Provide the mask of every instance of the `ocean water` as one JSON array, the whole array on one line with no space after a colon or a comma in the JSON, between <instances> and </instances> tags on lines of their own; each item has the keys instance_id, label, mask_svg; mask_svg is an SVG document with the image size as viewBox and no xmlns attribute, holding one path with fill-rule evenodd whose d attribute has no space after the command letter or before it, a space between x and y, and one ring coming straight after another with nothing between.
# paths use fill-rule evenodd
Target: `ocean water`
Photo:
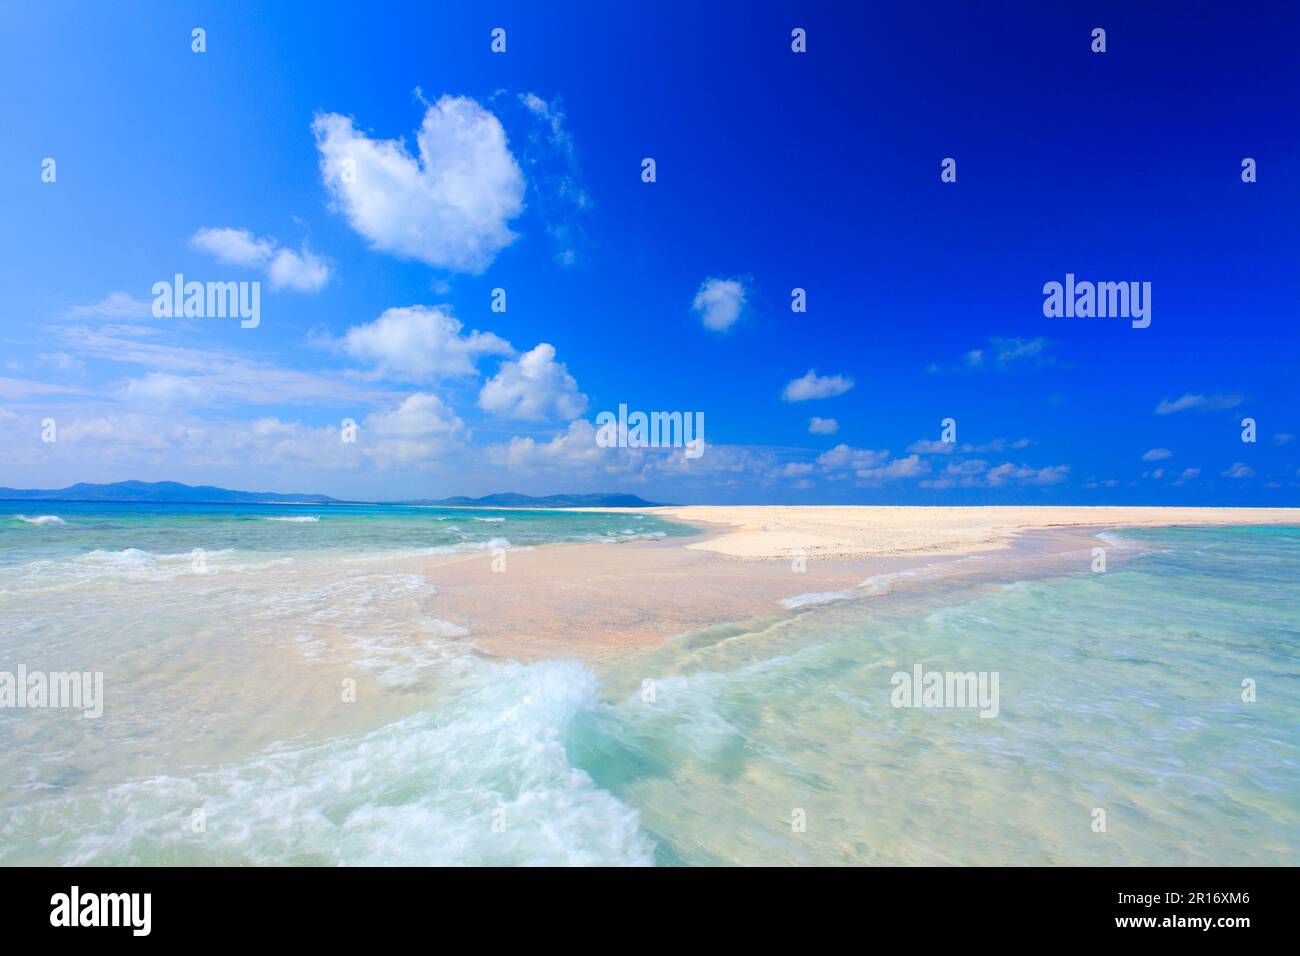
<instances>
[{"instance_id":1,"label":"ocean water","mask_svg":"<svg viewBox=\"0 0 1300 956\"><path fill-rule=\"evenodd\" d=\"M104 716L90 720L69 709L0 709L0 863L213 864L1284 864L1300 863L1300 529L1250 528L1105 533L1109 571L1008 562L1002 578L899 577L682 637L598 668L577 661L509 662L479 654L462 626L430 615L423 565L447 551L691 533L650 516L394 508L61 506L25 502L0 520L0 670L102 671ZM925 671L997 674L997 716L969 707L894 707L894 674Z\"/></svg>"}]
</instances>

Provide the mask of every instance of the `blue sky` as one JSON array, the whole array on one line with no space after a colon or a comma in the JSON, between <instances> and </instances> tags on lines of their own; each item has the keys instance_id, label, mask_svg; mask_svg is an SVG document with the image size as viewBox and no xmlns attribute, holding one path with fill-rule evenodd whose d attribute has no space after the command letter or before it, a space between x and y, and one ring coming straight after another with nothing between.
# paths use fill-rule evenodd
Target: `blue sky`
<instances>
[{"instance_id":1,"label":"blue sky","mask_svg":"<svg viewBox=\"0 0 1300 956\"><path fill-rule=\"evenodd\" d=\"M1300 129L1294 118L1300 13L1283 5L1219 10L1200 4L930 4L926 9L762 2L636 6L492 4L7 4L0 8L0 184L3 311L0 315L0 485L36 487L137 478L387 499L496 492L624 491L681 502L1297 504L1299 483ZM1044 317L1043 286L1070 273L1082 280L1151 282L1151 320ZM260 282L260 324L219 317L154 318L152 287L180 272L189 280ZM704 413L705 452L599 447L595 416L618 409ZM956 419L956 443L939 443L942 419ZM957 182L940 182L943 158L957 160ZM791 51L792 28L807 30L807 53ZM807 289L807 312L790 311L794 287ZM1091 52L1093 28L1106 29L1106 53ZM1257 182L1241 182L1244 157L1257 161ZM506 53L489 49L495 27L506 29ZM1257 421L1257 442L1241 441L1245 417ZM643 158L655 158L657 181L642 182ZM205 29L206 52L191 51L193 28ZM343 420L358 422L355 443L342 441ZM506 290L506 312L491 310L495 288Z\"/></svg>"}]
</instances>

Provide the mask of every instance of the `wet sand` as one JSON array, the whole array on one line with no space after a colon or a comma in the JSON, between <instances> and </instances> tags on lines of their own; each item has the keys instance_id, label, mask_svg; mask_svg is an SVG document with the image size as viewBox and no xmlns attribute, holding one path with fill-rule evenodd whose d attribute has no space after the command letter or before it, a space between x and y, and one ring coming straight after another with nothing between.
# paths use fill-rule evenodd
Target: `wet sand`
<instances>
[{"instance_id":1,"label":"wet sand","mask_svg":"<svg viewBox=\"0 0 1300 956\"><path fill-rule=\"evenodd\" d=\"M573 656L596 662L708 627L788 611L785 602L861 588L867 582L902 571L925 570L906 579L913 585L936 577L1022 575L1031 563L1071 561L1084 569L1097 532L1108 528L1230 524L1300 524L1300 509L1070 508L698 507L644 509L649 513L710 529L708 534L669 540L559 545L506 551L503 564L490 553L435 562L422 571L436 591L428 601L433 615L470 630L469 640L489 653L521 660Z\"/></svg>"},{"instance_id":2,"label":"wet sand","mask_svg":"<svg viewBox=\"0 0 1300 956\"><path fill-rule=\"evenodd\" d=\"M492 653L523 660L567 656L597 659L652 645L689 631L781 610L781 600L808 592L831 591L855 586L871 575L920 563L917 559L864 559L809 562L806 571L795 571L791 560L742 561L689 546L703 537L607 544L568 544L507 551L503 571L493 571L493 556L479 555L426 568L422 573L437 592L430 600L430 613L470 630L469 640Z\"/></svg>"}]
</instances>

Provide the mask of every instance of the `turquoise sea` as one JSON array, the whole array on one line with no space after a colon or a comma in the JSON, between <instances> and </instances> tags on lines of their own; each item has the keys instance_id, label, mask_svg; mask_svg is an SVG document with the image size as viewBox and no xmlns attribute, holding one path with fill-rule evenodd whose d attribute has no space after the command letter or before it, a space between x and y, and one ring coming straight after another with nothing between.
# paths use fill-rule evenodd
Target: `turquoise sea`
<instances>
[{"instance_id":1,"label":"turquoise sea","mask_svg":"<svg viewBox=\"0 0 1300 956\"><path fill-rule=\"evenodd\" d=\"M481 655L466 628L428 613L430 555L576 541L621 541L695 533L652 516L365 506L162 506L0 502L0 672L102 672L103 716L89 719L74 709L0 707L0 864L93 864L1276 864L1300 864L1300 529L1256 528L1107 532L1091 540L1110 554L1107 571L1007 561L1003 577L904 579L828 604L809 604L697 632L601 666L560 659L522 665ZM894 676L924 672L997 674L997 716L968 707L894 707Z\"/></svg>"}]
</instances>

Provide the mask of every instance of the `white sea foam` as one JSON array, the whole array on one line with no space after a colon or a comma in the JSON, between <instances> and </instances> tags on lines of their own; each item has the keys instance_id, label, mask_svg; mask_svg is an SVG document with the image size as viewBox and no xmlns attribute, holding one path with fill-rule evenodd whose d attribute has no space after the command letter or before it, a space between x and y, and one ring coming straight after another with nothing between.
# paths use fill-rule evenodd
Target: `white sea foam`
<instances>
[{"instance_id":1,"label":"white sea foam","mask_svg":"<svg viewBox=\"0 0 1300 956\"><path fill-rule=\"evenodd\" d=\"M1119 535L1111 532L1098 532L1095 537L1115 549L1121 551L1125 551L1136 550L1136 546L1131 542Z\"/></svg>"},{"instance_id":2,"label":"white sea foam","mask_svg":"<svg viewBox=\"0 0 1300 956\"><path fill-rule=\"evenodd\" d=\"M281 517L268 517L264 519L268 521L296 523L316 523L320 521L319 516L285 516Z\"/></svg>"},{"instance_id":3,"label":"white sea foam","mask_svg":"<svg viewBox=\"0 0 1300 956\"><path fill-rule=\"evenodd\" d=\"M238 764L189 776L162 774L88 792L36 799L7 813L0 862L9 862L21 848L70 865L174 863L361 865L646 865L653 863L653 845L639 827L639 815L570 764L563 741L575 721L598 706L598 685L591 671L575 662L550 661L531 665L483 663L451 697L375 731L307 747L277 748ZM195 808L202 808L209 826L196 836L188 824ZM76 827L50 828L51 819L79 820Z\"/></svg>"},{"instance_id":4,"label":"white sea foam","mask_svg":"<svg viewBox=\"0 0 1300 956\"><path fill-rule=\"evenodd\" d=\"M789 610L804 606L825 604L850 599L854 596L846 591L832 591L830 592L809 592L782 599L780 603Z\"/></svg>"},{"instance_id":5,"label":"white sea foam","mask_svg":"<svg viewBox=\"0 0 1300 956\"><path fill-rule=\"evenodd\" d=\"M52 515L43 515L35 517L29 517L22 515L15 515L14 518L19 521L29 524L38 526L55 525L65 525L66 523L62 518Z\"/></svg>"},{"instance_id":6,"label":"white sea foam","mask_svg":"<svg viewBox=\"0 0 1300 956\"><path fill-rule=\"evenodd\" d=\"M464 542L459 547L464 550L478 550L507 549L511 549L511 542L507 539L503 537L493 537L485 542Z\"/></svg>"},{"instance_id":7,"label":"white sea foam","mask_svg":"<svg viewBox=\"0 0 1300 956\"><path fill-rule=\"evenodd\" d=\"M503 517L490 517L484 518L478 517L474 517L473 520L486 523L501 523L507 520Z\"/></svg>"}]
</instances>

